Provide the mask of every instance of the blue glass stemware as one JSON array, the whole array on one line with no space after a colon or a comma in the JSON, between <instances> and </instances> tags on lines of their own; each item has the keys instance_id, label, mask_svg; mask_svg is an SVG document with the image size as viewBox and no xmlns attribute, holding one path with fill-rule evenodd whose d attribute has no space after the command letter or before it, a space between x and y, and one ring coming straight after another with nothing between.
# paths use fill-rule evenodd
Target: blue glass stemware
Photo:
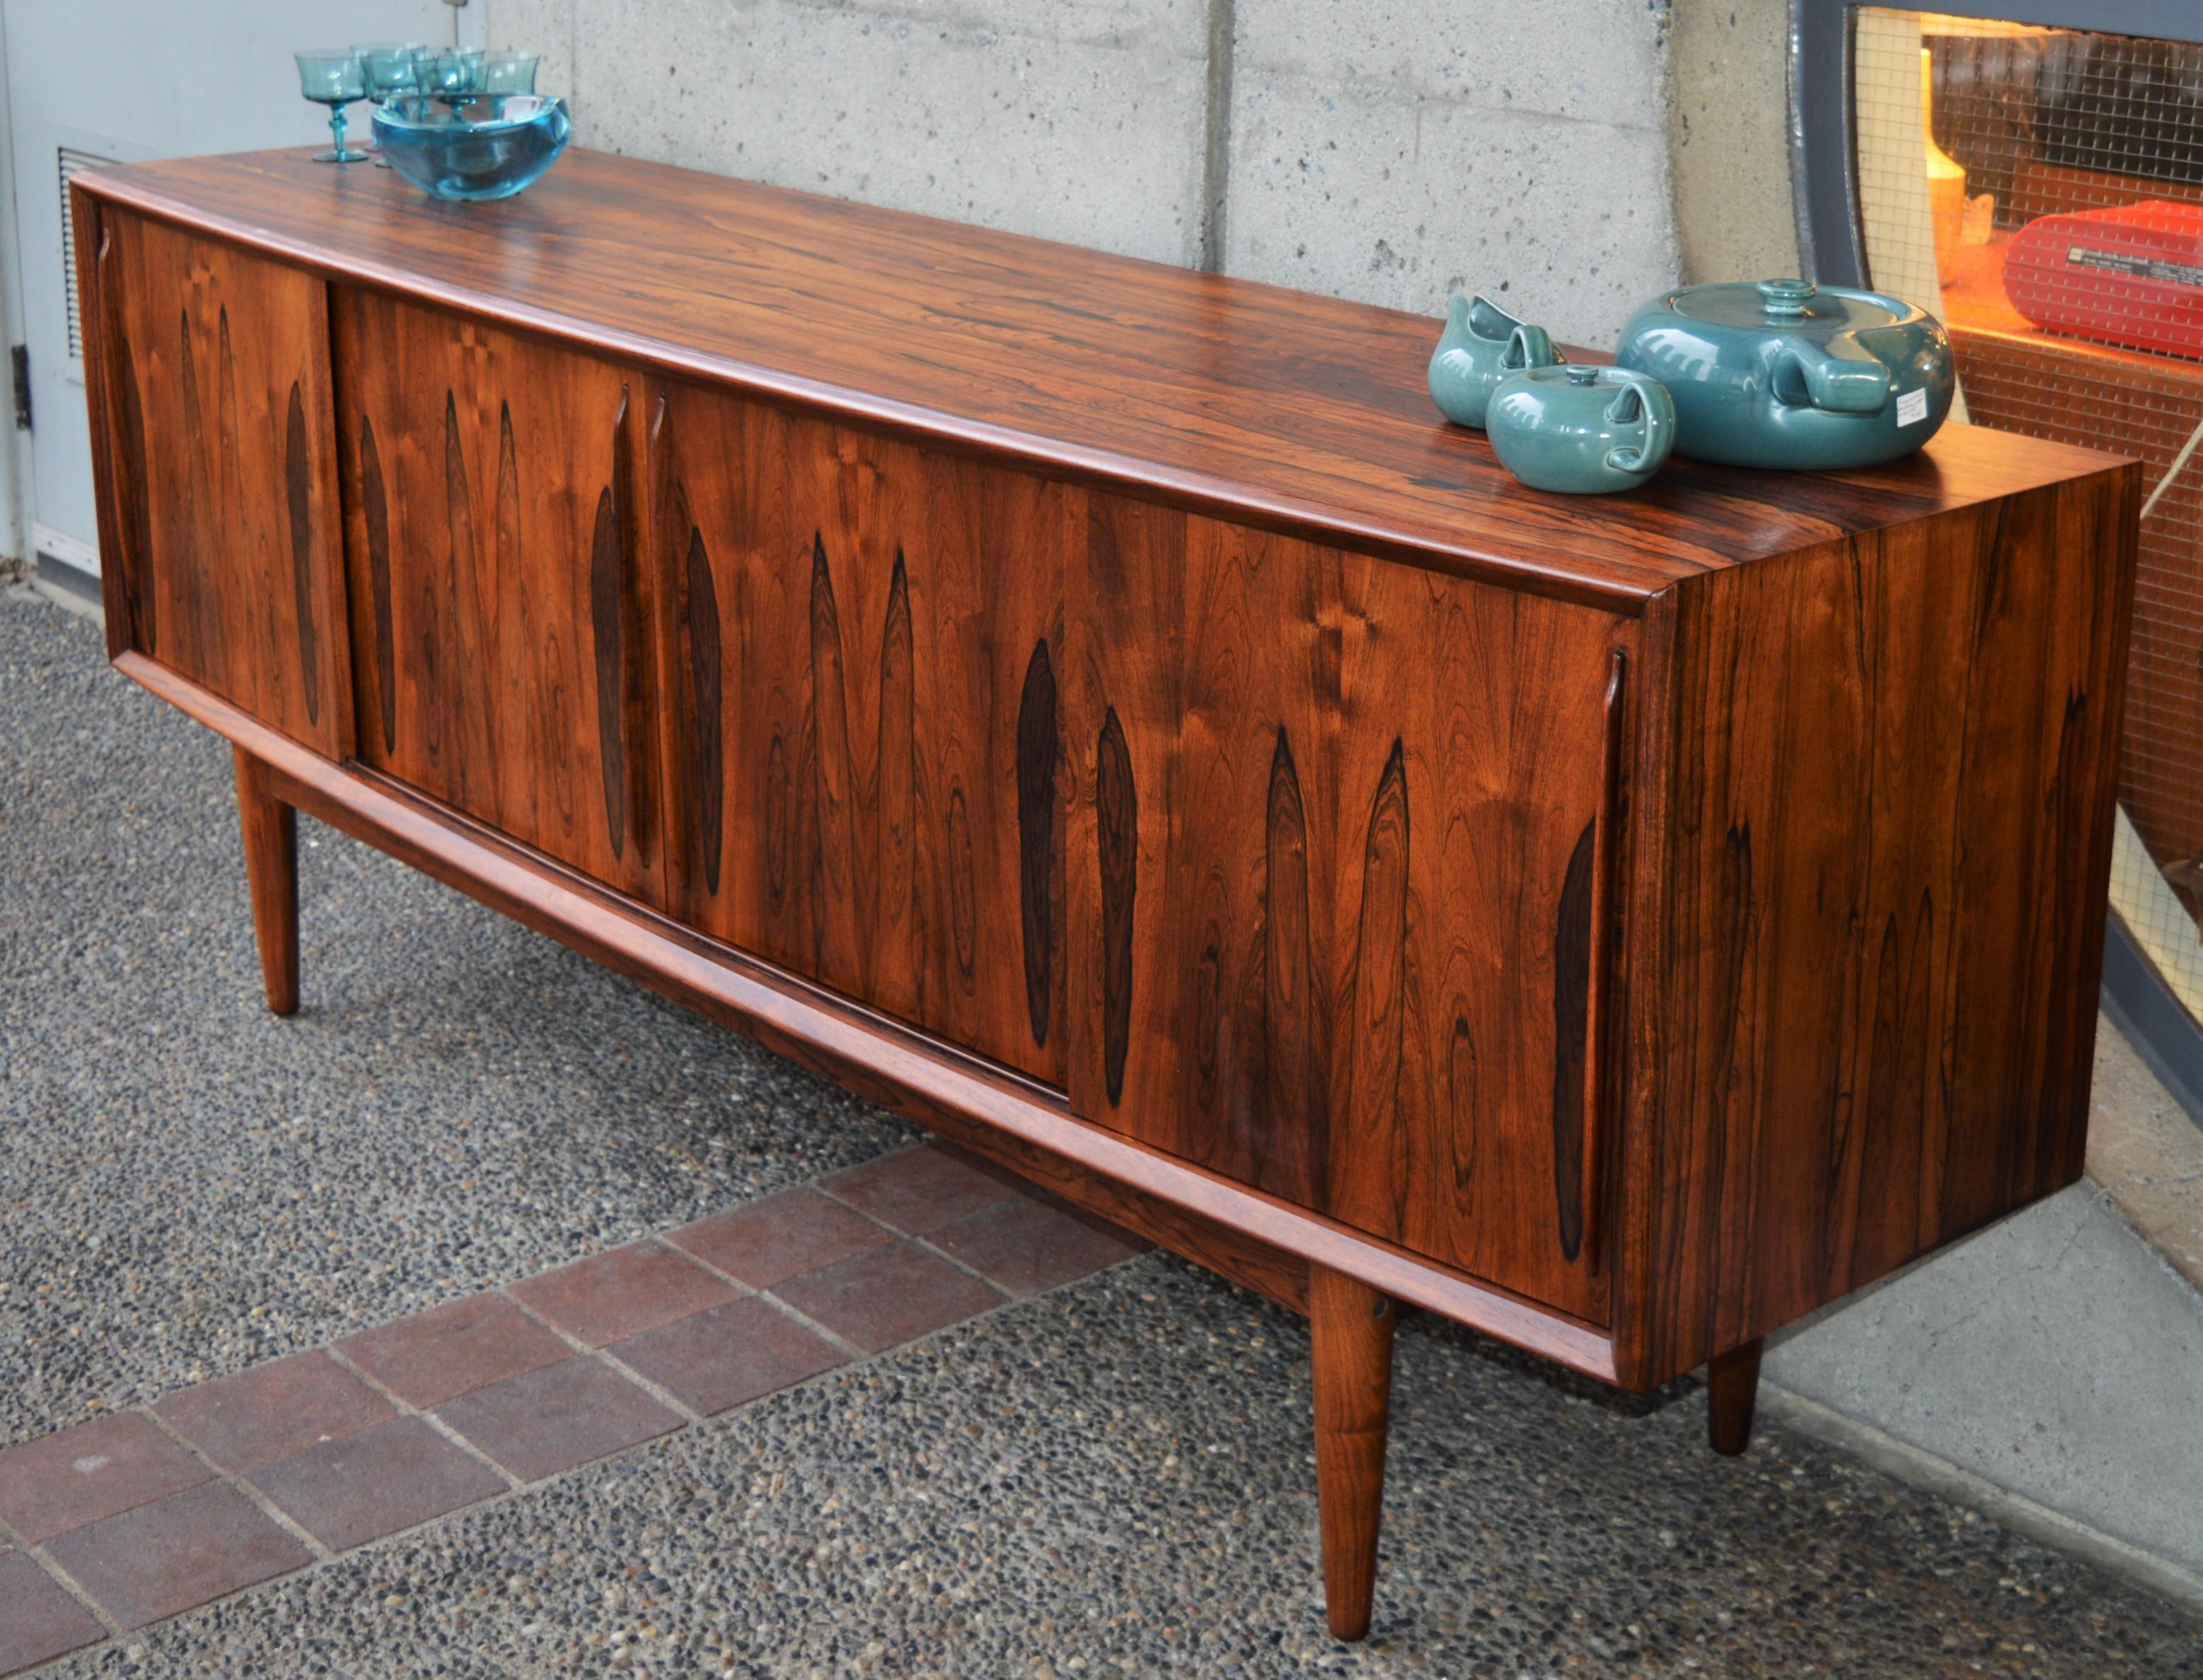
<instances>
[{"instance_id":1,"label":"blue glass stemware","mask_svg":"<svg viewBox=\"0 0 2203 1680\"><path fill-rule=\"evenodd\" d=\"M481 78L485 54L479 50L448 50L424 56L416 62L417 91L445 99L460 100L471 97L481 91Z\"/></svg>"},{"instance_id":2,"label":"blue glass stemware","mask_svg":"<svg viewBox=\"0 0 2203 1680\"><path fill-rule=\"evenodd\" d=\"M329 106L333 149L315 157L316 162L345 163L365 160L367 153L345 147L346 105L365 96L364 76L359 59L350 49L295 52L303 97Z\"/></svg>"},{"instance_id":3,"label":"blue glass stemware","mask_svg":"<svg viewBox=\"0 0 2203 1680\"><path fill-rule=\"evenodd\" d=\"M363 68L366 98L377 104L391 97L414 93L419 90L418 61L431 54L431 50L422 43L380 43L354 46L353 50ZM387 159L379 155L379 141L373 138L371 123L367 150L378 153L374 161L379 168L390 168Z\"/></svg>"},{"instance_id":4,"label":"blue glass stemware","mask_svg":"<svg viewBox=\"0 0 2203 1680\"><path fill-rule=\"evenodd\" d=\"M495 51L484 54L477 91L480 95L535 93L539 55L519 51Z\"/></svg>"}]
</instances>

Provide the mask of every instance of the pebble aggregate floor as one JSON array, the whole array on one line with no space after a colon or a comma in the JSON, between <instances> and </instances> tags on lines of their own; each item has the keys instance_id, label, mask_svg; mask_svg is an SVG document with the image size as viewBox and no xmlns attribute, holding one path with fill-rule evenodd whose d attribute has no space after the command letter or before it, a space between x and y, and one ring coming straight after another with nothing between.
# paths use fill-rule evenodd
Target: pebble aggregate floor
<instances>
[{"instance_id":1,"label":"pebble aggregate floor","mask_svg":"<svg viewBox=\"0 0 2203 1680\"><path fill-rule=\"evenodd\" d=\"M1150 1254L595 1464L38 1671L47 1676L1024 1676L1842 1677L1842 1680L2203 1677L2203 1633L2164 1603L1770 1425L1739 1461L1710 1456L1696 1385L1620 1398L1450 1327L1419 1323L1401 1336L1379 1614L1368 1644L1341 1648L1321 1630L1304 1331L1294 1319L1165 1255ZM106 669L96 629L17 592L0 603L0 1447L545 1269L903 1147L913 1131L340 836L302 822L305 1008L286 1023L260 1007L225 747Z\"/></svg>"}]
</instances>

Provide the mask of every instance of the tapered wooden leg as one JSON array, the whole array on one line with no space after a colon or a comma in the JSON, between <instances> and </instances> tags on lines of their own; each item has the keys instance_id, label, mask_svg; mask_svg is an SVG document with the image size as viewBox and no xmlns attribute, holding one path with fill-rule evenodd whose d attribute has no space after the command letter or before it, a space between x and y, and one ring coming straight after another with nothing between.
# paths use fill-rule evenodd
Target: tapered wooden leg
<instances>
[{"instance_id":1,"label":"tapered wooden leg","mask_svg":"<svg viewBox=\"0 0 2203 1680\"><path fill-rule=\"evenodd\" d=\"M1754 1416L1763 1345L1761 1340L1755 1339L1730 1352L1713 1358L1709 1367L1708 1405L1710 1445L1716 1453L1732 1456L1744 1453L1749 1444Z\"/></svg>"},{"instance_id":2,"label":"tapered wooden leg","mask_svg":"<svg viewBox=\"0 0 2203 1680\"><path fill-rule=\"evenodd\" d=\"M240 748L235 750L235 775L250 896L269 1008L280 1017L295 1013L298 1004L298 942L295 811L273 796L266 768Z\"/></svg>"},{"instance_id":3,"label":"tapered wooden leg","mask_svg":"<svg viewBox=\"0 0 2203 1680\"><path fill-rule=\"evenodd\" d=\"M1371 1619L1387 1438L1392 1341L1397 1310L1389 1300L1368 1287L1319 1265L1311 1265L1309 1290L1320 1515L1329 1627L1335 1638L1352 1642L1366 1636Z\"/></svg>"}]
</instances>

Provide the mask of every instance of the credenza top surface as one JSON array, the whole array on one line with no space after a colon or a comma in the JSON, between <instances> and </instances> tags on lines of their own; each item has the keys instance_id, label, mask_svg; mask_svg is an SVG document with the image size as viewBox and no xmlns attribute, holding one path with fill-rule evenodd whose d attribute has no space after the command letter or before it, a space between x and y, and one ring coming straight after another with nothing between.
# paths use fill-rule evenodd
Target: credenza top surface
<instances>
[{"instance_id":1,"label":"credenza top surface","mask_svg":"<svg viewBox=\"0 0 2203 1680\"><path fill-rule=\"evenodd\" d=\"M1565 498L1520 486L1479 435L1444 424L1429 403L1424 370L1440 323L1410 314L582 150L571 150L527 193L498 203L434 201L388 170L315 166L304 149L104 168L77 178L92 193L343 275L587 344L676 373L735 385L1252 522L1623 610L1690 576L2115 466L2112 457L1953 423L1921 454L1882 468L1834 475L1751 472L1676 460L1647 488L1622 496Z\"/></svg>"}]
</instances>

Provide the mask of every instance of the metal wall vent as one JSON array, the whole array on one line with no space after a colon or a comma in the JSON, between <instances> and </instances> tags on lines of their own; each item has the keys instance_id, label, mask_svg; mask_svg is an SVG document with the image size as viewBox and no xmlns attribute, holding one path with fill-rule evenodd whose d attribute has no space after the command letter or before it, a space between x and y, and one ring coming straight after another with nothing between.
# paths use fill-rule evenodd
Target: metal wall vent
<instances>
[{"instance_id":1,"label":"metal wall vent","mask_svg":"<svg viewBox=\"0 0 2203 1680\"><path fill-rule=\"evenodd\" d=\"M62 255L66 313L68 348L70 359L81 362L82 347L79 289L74 249L74 228L68 198L68 184L75 174L86 168L106 164L115 161L78 148L62 146L56 149L59 190L61 199Z\"/></svg>"}]
</instances>

